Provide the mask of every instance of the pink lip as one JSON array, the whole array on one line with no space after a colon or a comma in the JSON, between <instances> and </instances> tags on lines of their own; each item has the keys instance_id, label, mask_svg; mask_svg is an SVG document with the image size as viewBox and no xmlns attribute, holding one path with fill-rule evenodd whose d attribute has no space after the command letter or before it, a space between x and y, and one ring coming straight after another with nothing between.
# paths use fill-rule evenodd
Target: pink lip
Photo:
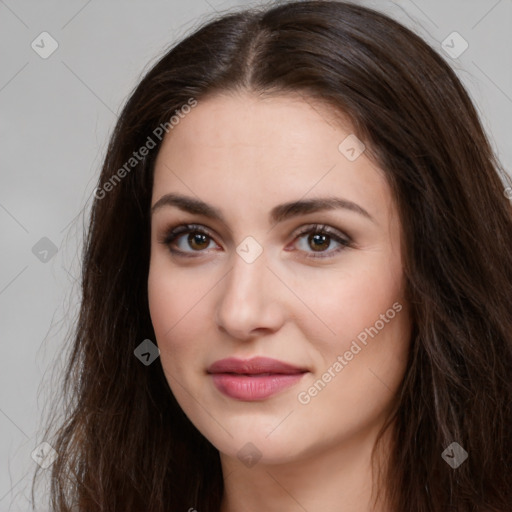
<instances>
[{"instance_id":1,"label":"pink lip","mask_svg":"<svg viewBox=\"0 0 512 512\"><path fill-rule=\"evenodd\" d=\"M262 400L297 383L307 371L307 370L277 360L260 357L256 357L248 360L242 360L234 358L230 358L217 361L208 368L207 372L212 375L213 382L219 391L232 398L249 401Z\"/></svg>"}]
</instances>

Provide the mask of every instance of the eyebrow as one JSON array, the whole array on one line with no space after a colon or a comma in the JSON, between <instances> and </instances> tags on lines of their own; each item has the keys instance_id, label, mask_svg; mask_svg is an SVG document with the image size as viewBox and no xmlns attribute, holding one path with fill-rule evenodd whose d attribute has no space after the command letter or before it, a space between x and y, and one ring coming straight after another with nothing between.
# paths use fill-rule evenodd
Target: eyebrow
<instances>
[{"instance_id":1,"label":"eyebrow","mask_svg":"<svg viewBox=\"0 0 512 512\"><path fill-rule=\"evenodd\" d=\"M278 223L294 217L310 213L338 209L345 209L359 214L375 223L376 221L363 207L351 201L342 198L334 197L322 197L288 202L276 206L270 211L269 220L272 223ZM219 209L199 199L179 194L170 193L161 197L151 208L151 214L165 206L174 206L186 212L193 214L198 214L221 222L227 224L224 216Z\"/></svg>"}]
</instances>

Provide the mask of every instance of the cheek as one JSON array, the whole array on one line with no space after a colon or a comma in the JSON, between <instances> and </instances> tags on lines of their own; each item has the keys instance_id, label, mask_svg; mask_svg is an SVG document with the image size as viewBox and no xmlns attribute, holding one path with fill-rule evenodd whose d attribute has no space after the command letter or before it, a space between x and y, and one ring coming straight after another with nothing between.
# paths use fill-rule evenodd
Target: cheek
<instances>
[{"instance_id":1,"label":"cheek","mask_svg":"<svg viewBox=\"0 0 512 512\"><path fill-rule=\"evenodd\" d=\"M189 366L187 361L193 360L201 348L196 341L202 339L199 333L200 327L205 323L198 318L204 316L202 312L202 300L208 288L203 286L193 286L193 282L182 273L169 271L169 265L162 264L157 260L151 263L148 279L148 295L150 315L156 338L156 342L160 349L160 357L165 373L183 374L183 369ZM195 342L191 343L192 338Z\"/></svg>"},{"instance_id":2,"label":"cheek","mask_svg":"<svg viewBox=\"0 0 512 512\"><path fill-rule=\"evenodd\" d=\"M148 278L148 298L151 318L157 337L169 332L169 336L162 337L160 341L165 341L166 337L172 338L171 334L182 328L185 323L189 328L197 325L197 316L200 312L206 294L211 287L205 274L200 274L192 268L186 269L173 269L166 254L155 254L151 260Z\"/></svg>"},{"instance_id":3,"label":"cheek","mask_svg":"<svg viewBox=\"0 0 512 512\"><path fill-rule=\"evenodd\" d=\"M348 350L352 340L378 322L377 327L382 333L400 328L396 316L406 316L392 308L393 304L398 301L403 307L402 294L402 274L399 262L391 261L383 254L374 254L372 258L363 258L354 253L354 257L345 263L346 270L318 273L313 276L302 276L295 284L298 295L306 306L303 315L297 313L296 321L309 339L323 346L321 351L331 357L333 353ZM381 315L386 315L383 321Z\"/></svg>"},{"instance_id":4,"label":"cheek","mask_svg":"<svg viewBox=\"0 0 512 512\"><path fill-rule=\"evenodd\" d=\"M397 392L406 367L411 327L408 309L403 297L403 276L400 261L392 260L384 254L374 254L375 258L353 260L348 270L330 276L323 293L311 293L304 301L313 300L315 315L309 314L298 321L301 325L301 329L311 344L316 373L301 386L302 395L298 397L301 404L311 400L311 408L307 408L328 424L328 414L338 417L338 413L332 413L332 403L345 404L338 421L346 421L341 418L347 410L360 411L351 413L353 426L359 428L369 418L376 418L386 409L393 395Z\"/></svg>"},{"instance_id":5,"label":"cheek","mask_svg":"<svg viewBox=\"0 0 512 512\"><path fill-rule=\"evenodd\" d=\"M301 385L296 398L308 418L314 417L313 421L318 436L328 439L337 425L343 425L342 435L346 435L349 431L354 433L383 418L399 388L406 368L411 328L408 308L401 295L399 284L394 281L376 283L366 288L360 279L355 287L350 287L348 282L336 295L337 304L331 304L324 297L324 312L326 321L337 334L329 337L320 336L313 341L315 362L315 373Z\"/></svg>"},{"instance_id":6,"label":"cheek","mask_svg":"<svg viewBox=\"0 0 512 512\"><path fill-rule=\"evenodd\" d=\"M148 297L150 314L156 337L161 340L165 332L171 329L177 319L176 316L177 296L175 283L171 283L171 278L161 271L161 266L156 263L151 262L148 280Z\"/></svg>"}]
</instances>

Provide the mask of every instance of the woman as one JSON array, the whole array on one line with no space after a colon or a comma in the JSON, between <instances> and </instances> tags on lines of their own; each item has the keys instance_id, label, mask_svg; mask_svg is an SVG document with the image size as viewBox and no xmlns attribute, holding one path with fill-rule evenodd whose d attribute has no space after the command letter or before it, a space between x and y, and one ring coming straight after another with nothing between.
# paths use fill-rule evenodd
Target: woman
<instances>
[{"instance_id":1,"label":"woman","mask_svg":"<svg viewBox=\"0 0 512 512\"><path fill-rule=\"evenodd\" d=\"M506 180L492 152L471 101L451 68L420 38L382 14L343 2L305 1L225 15L207 24L170 50L146 75L125 105L112 137L95 196L84 256L82 305L65 385L71 391L67 419L50 443L59 455L52 467L51 510L196 511L272 510L417 511L507 511L512 503L512 381L512 315L509 304L512 288L512 210L501 179Z\"/></svg>"}]
</instances>

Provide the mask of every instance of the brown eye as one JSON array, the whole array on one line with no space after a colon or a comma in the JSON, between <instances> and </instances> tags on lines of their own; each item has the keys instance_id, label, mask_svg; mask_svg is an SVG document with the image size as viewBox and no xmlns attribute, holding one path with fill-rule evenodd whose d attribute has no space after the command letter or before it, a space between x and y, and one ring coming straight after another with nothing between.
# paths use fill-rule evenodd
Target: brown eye
<instances>
[{"instance_id":1,"label":"brown eye","mask_svg":"<svg viewBox=\"0 0 512 512\"><path fill-rule=\"evenodd\" d=\"M161 242L168 247L170 251L174 254L186 256L196 256L192 253L200 253L209 248L210 244L213 240L212 236L205 229L198 225L182 225L170 230Z\"/></svg>"},{"instance_id":2,"label":"brown eye","mask_svg":"<svg viewBox=\"0 0 512 512\"><path fill-rule=\"evenodd\" d=\"M302 247L299 247L300 251L306 253L306 257L311 258L328 258L351 246L351 239L334 229L328 226L315 224L308 226L295 236L302 243ZM199 225L181 225L170 230L167 234L161 241L174 255L189 257L200 256L202 252L207 252L206 250L210 248L210 244L214 241L213 237L208 230ZM328 250L334 243L339 246L332 250Z\"/></svg>"},{"instance_id":3,"label":"brown eye","mask_svg":"<svg viewBox=\"0 0 512 512\"><path fill-rule=\"evenodd\" d=\"M306 257L313 258L325 258L330 257L351 246L351 241L349 237L345 236L340 232L328 226L318 225L309 226L298 233L297 237L300 242L304 242L300 250L306 253ZM338 247L332 250L328 250L334 242ZM317 255L311 253L319 253Z\"/></svg>"},{"instance_id":4,"label":"brown eye","mask_svg":"<svg viewBox=\"0 0 512 512\"><path fill-rule=\"evenodd\" d=\"M187 243L188 243L190 247L195 249L200 250L207 248L209 244L209 238L206 234L198 232L193 232L188 235L187 239Z\"/></svg>"},{"instance_id":5,"label":"brown eye","mask_svg":"<svg viewBox=\"0 0 512 512\"><path fill-rule=\"evenodd\" d=\"M330 238L328 235L315 233L308 236L308 243L315 251L320 250L327 249L330 244Z\"/></svg>"}]
</instances>

